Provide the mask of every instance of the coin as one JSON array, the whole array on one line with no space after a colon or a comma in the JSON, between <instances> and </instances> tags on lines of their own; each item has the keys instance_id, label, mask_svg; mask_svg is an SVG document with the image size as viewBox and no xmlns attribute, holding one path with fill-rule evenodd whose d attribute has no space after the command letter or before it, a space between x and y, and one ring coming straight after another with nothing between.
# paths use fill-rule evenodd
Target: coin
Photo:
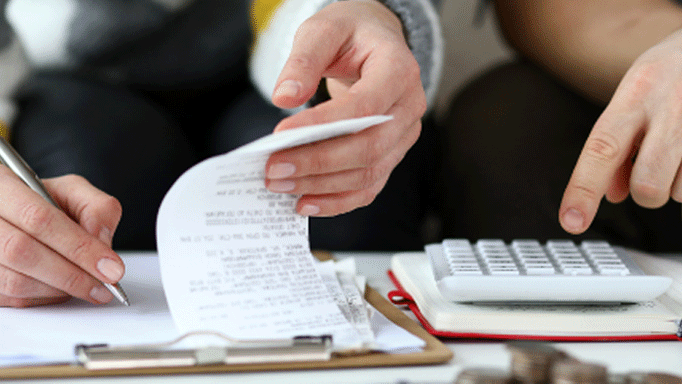
<instances>
[{"instance_id":1,"label":"coin","mask_svg":"<svg viewBox=\"0 0 682 384\"><path fill-rule=\"evenodd\" d=\"M581 383L590 384L606 384L608 379L607 370L605 366L597 364L581 362L576 360L565 359L565 360L557 361L552 368L552 384L577 384Z\"/></svg>"},{"instance_id":2,"label":"coin","mask_svg":"<svg viewBox=\"0 0 682 384\"><path fill-rule=\"evenodd\" d=\"M549 382L551 366L557 361L564 359L570 359L570 356L546 343L530 341L515 341L507 343L507 347L511 354L511 372L513 377L517 382L524 383L544 383Z\"/></svg>"},{"instance_id":3,"label":"coin","mask_svg":"<svg viewBox=\"0 0 682 384\"><path fill-rule=\"evenodd\" d=\"M460 372L455 381L455 384L501 384L512 383L512 379L508 372L500 369L492 368L465 368Z\"/></svg>"}]
</instances>

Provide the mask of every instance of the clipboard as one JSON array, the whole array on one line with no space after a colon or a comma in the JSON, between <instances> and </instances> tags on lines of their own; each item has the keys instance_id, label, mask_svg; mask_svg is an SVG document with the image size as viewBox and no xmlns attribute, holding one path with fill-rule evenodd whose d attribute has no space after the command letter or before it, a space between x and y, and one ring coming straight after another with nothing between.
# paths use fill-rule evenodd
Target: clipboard
<instances>
[{"instance_id":1,"label":"clipboard","mask_svg":"<svg viewBox=\"0 0 682 384\"><path fill-rule=\"evenodd\" d=\"M303 370L374 367L385 366L429 365L447 363L455 354L439 340L430 334L416 322L411 319L371 287L366 287L365 299L390 320L399 326L423 340L426 345L422 351L404 354L367 353L354 355L334 355L325 360L254 363L212 364L177 366L161 366L148 368L112 369L88 369L80 364L70 364L0 368L0 380L93 377L158 375L245 372ZM314 255L322 261L332 259L331 253L315 251Z\"/></svg>"}]
</instances>

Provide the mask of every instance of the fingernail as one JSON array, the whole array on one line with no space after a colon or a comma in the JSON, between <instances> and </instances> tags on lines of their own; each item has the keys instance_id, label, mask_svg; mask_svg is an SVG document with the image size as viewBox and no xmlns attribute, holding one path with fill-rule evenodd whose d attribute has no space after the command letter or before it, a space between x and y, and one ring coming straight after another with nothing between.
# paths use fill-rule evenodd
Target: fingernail
<instances>
[{"instance_id":1,"label":"fingernail","mask_svg":"<svg viewBox=\"0 0 682 384\"><path fill-rule=\"evenodd\" d=\"M313 216L319 213L321 209L317 206L313 205L304 205L299 212L300 215L305 216Z\"/></svg>"},{"instance_id":2,"label":"fingernail","mask_svg":"<svg viewBox=\"0 0 682 384\"><path fill-rule=\"evenodd\" d=\"M118 281L122 278L124 271L123 267L113 260L106 258L102 258L97 265L98 270L106 277L112 281Z\"/></svg>"},{"instance_id":3,"label":"fingernail","mask_svg":"<svg viewBox=\"0 0 682 384\"><path fill-rule=\"evenodd\" d=\"M581 212L573 208L571 208L564 213L563 218L563 222L564 226L570 229L578 231L582 230L584 223L584 217Z\"/></svg>"},{"instance_id":4,"label":"fingernail","mask_svg":"<svg viewBox=\"0 0 682 384\"><path fill-rule=\"evenodd\" d=\"M295 165L288 163L277 163L279 164L274 164L269 167L267 174L267 178L272 179L280 179L285 178L291 176L295 173L296 169Z\"/></svg>"},{"instance_id":5,"label":"fingernail","mask_svg":"<svg viewBox=\"0 0 682 384\"><path fill-rule=\"evenodd\" d=\"M103 227L100 231L99 233L99 237L101 241L110 246L112 245L112 233L107 227Z\"/></svg>"},{"instance_id":6,"label":"fingernail","mask_svg":"<svg viewBox=\"0 0 682 384\"><path fill-rule=\"evenodd\" d=\"M276 90L274 94L274 98L283 97L296 98L302 88L302 84L300 82L293 80L284 80L279 86Z\"/></svg>"},{"instance_id":7,"label":"fingernail","mask_svg":"<svg viewBox=\"0 0 682 384\"><path fill-rule=\"evenodd\" d=\"M113 298L113 295L104 287L100 285L97 285L91 289L90 293L90 297L97 301L101 303L106 303L110 302Z\"/></svg>"},{"instance_id":8,"label":"fingernail","mask_svg":"<svg viewBox=\"0 0 682 384\"><path fill-rule=\"evenodd\" d=\"M286 180L273 180L268 183L268 189L273 192L287 192L291 191L295 188L296 184L295 182Z\"/></svg>"}]
</instances>

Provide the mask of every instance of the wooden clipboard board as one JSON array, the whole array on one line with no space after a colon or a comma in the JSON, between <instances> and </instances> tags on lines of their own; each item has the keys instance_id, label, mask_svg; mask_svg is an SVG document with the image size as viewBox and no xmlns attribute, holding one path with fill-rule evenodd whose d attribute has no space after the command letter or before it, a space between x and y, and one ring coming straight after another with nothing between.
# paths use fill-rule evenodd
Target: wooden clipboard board
<instances>
[{"instance_id":1,"label":"wooden clipboard board","mask_svg":"<svg viewBox=\"0 0 682 384\"><path fill-rule=\"evenodd\" d=\"M439 340L430 334L416 322L408 317L374 289L367 287L365 294L365 299L390 320L399 326L425 341L426 345L423 351L405 354L394 354L374 353L345 356L335 356L329 361L252 364L221 364L184 367L167 367L127 369L89 370L80 365L74 364L0 368L0 380L19 379L67 378L86 377L125 376L216 373L327 369L375 367L384 366L427 365L445 363L452 359L454 353ZM323 252L314 252L315 256L322 261L332 259L331 253Z\"/></svg>"}]
</instances>

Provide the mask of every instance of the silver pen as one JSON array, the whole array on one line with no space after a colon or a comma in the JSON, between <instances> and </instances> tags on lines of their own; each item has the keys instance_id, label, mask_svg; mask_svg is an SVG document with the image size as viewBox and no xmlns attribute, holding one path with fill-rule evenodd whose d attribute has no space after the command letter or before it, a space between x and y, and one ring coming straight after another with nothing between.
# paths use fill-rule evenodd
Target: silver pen
<instances>
[{"instance_id":1,"label":"silver pen","mask_svg":"<svg viewBox=\"0 0 682 384\"><path fill-rule=\"evenodd\" d=\"M5 139L0 136L0 162L6 166L11 170L33 190L57 208L62 208L55 202L47 191L44 185L35 173L23 159ZM129 301L125 293L118 284L101 283L112 293L114 297L127 306L130 306Z\"/></svg>"}]
</instances>

